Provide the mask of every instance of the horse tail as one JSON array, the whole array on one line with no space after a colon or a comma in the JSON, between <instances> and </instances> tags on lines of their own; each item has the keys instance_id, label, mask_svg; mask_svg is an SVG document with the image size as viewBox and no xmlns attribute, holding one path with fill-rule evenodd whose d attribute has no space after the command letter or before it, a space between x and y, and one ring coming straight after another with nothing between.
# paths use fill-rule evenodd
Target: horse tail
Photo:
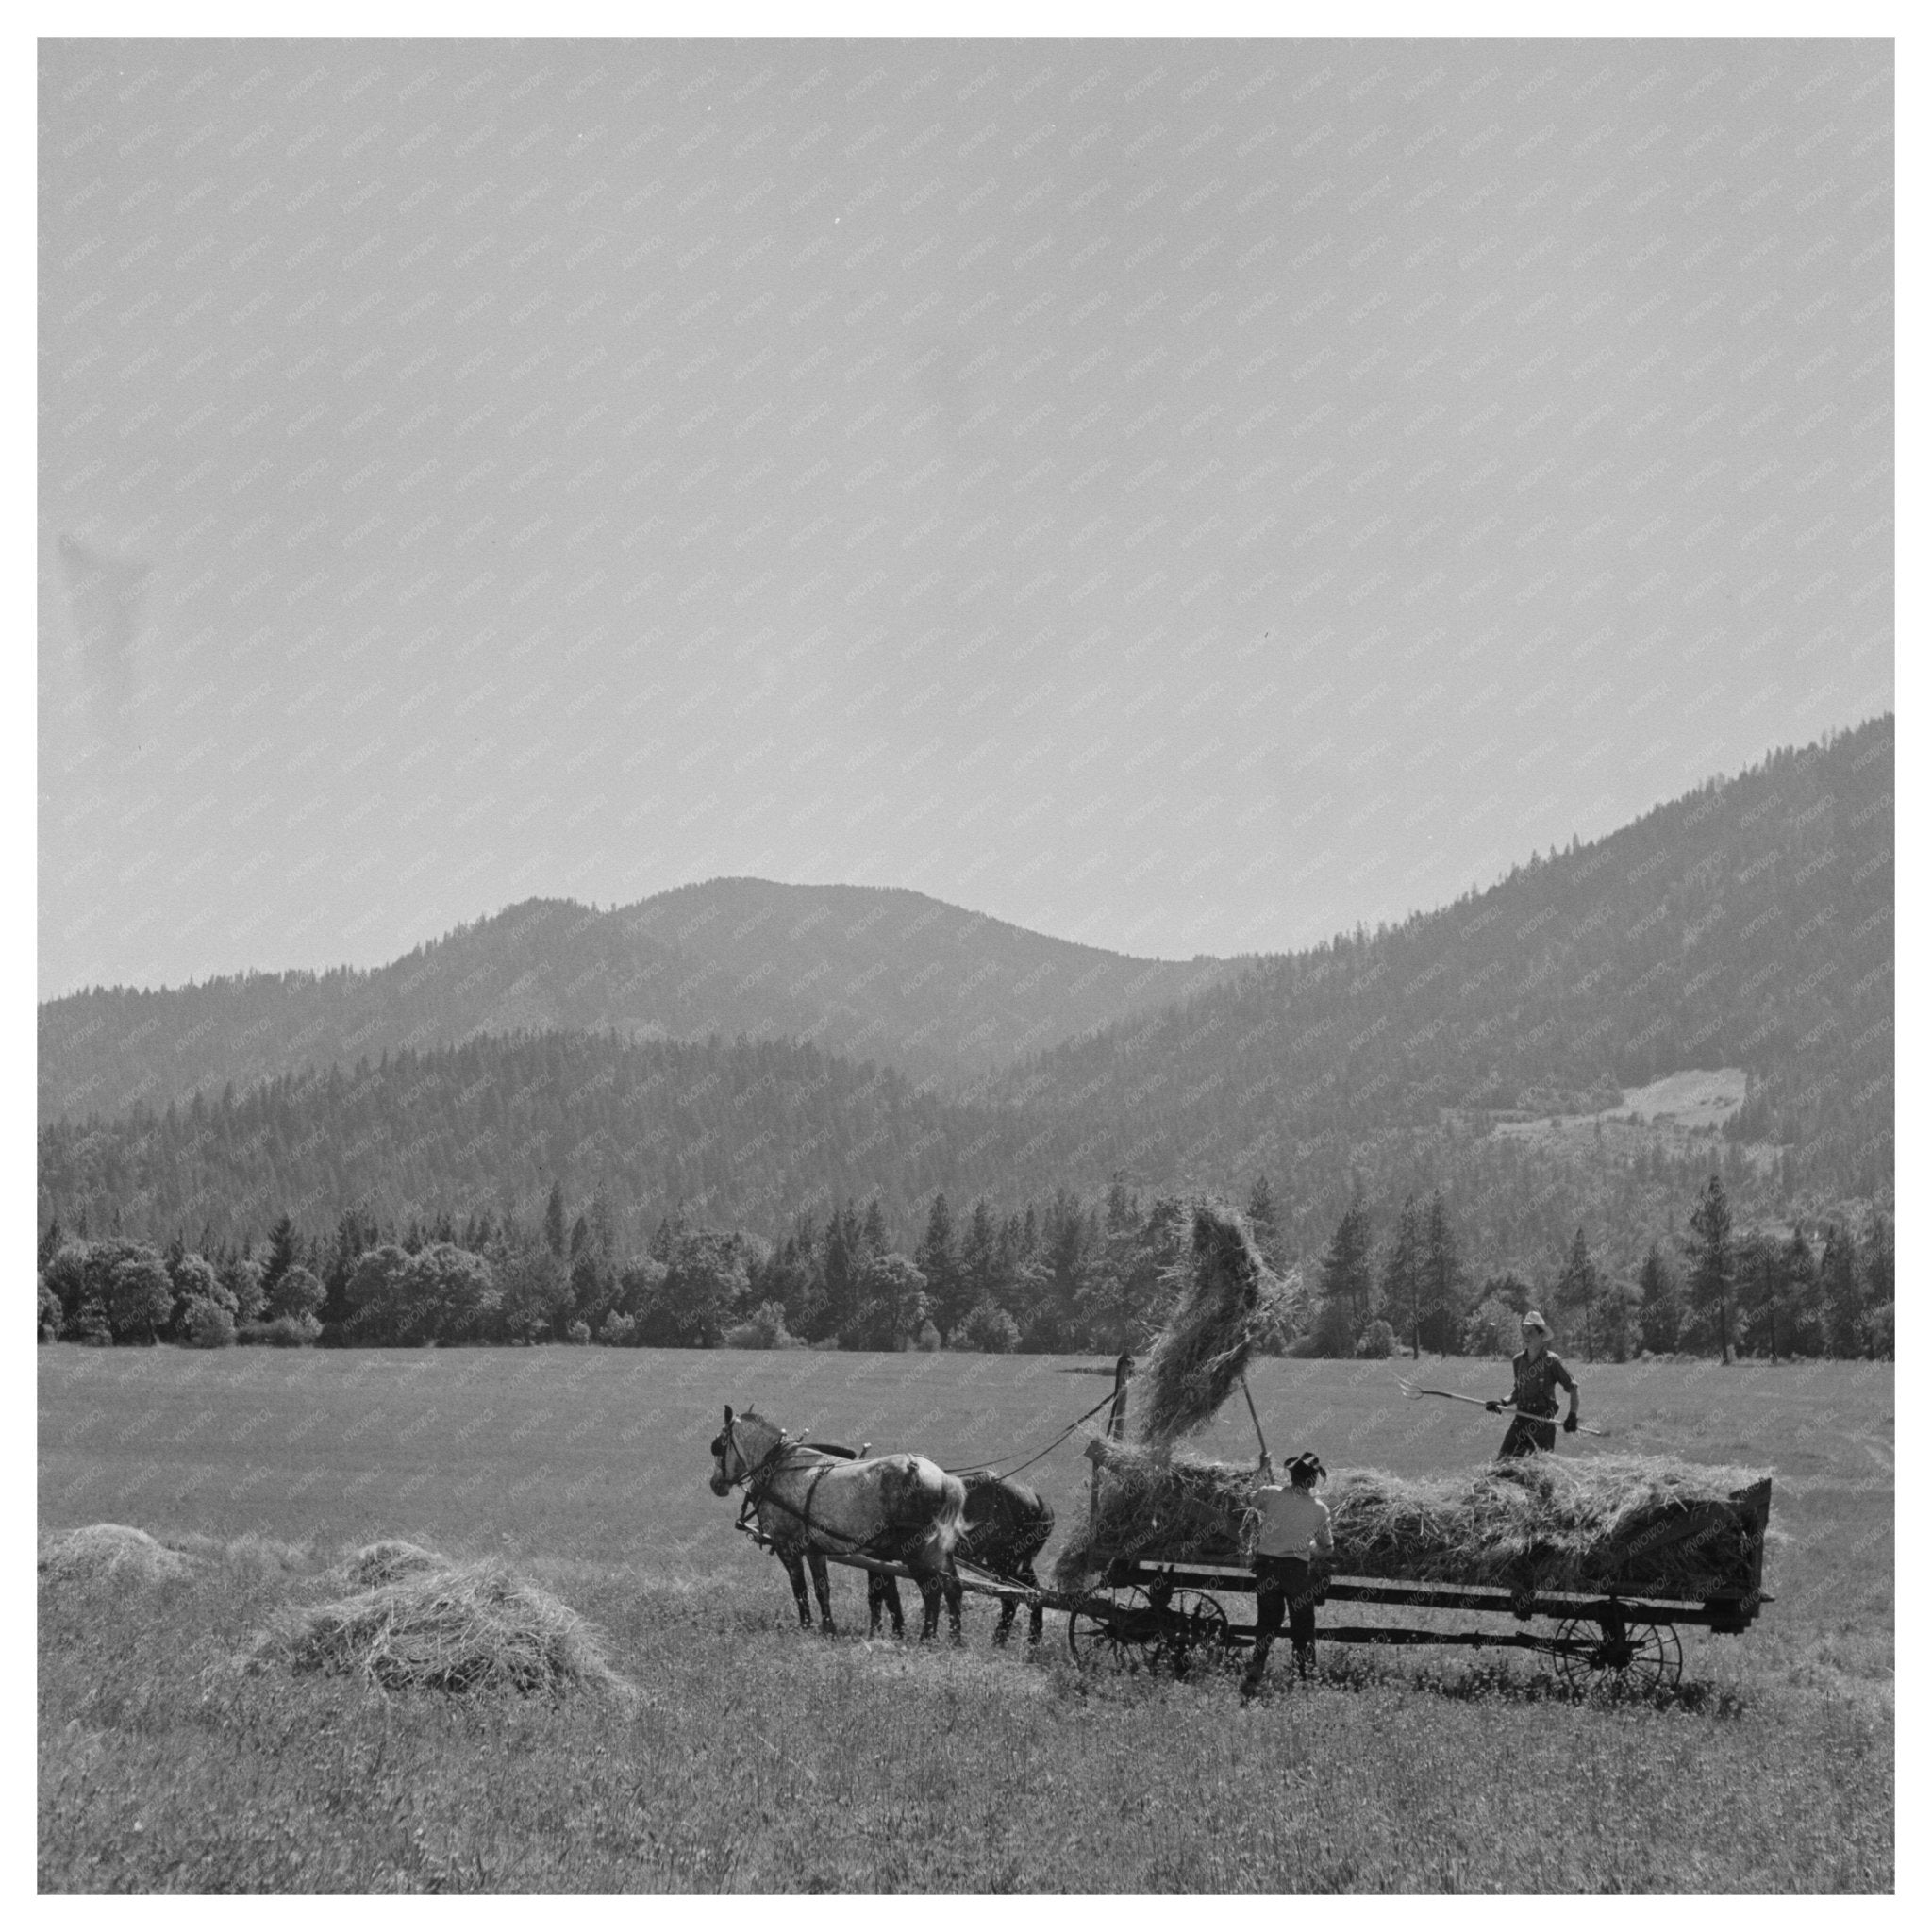
<instances>
[{"instance_id":1,"label":"horse tail","mask_svg":"<svg viewBox=\"0 0 1932 1932\"><path fill-rule=\"evenodd\" d=\"M966 1488L958 1477L941 1470L939 1474L940 1503L933 1523L933 1543L940 1556L950 1563L956 1544L959 1541L963 1532L966 1499Z\"/></svg>"}]
</instances>

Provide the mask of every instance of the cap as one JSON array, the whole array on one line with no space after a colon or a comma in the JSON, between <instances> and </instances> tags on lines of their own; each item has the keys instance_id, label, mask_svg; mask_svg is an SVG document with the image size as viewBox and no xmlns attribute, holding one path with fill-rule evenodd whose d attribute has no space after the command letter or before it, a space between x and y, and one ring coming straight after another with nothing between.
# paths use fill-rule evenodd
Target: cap
<instances>
[{"instance_id":1,"label":"cap","mask_svg":"<svg viewBox=\"0 0 1932 1932\"><path fill-rule=\"evenodd\" d=\"M1312 1452L1305 1452L1293 1457L1287 1467L1291 1478L1325 1478L1327 1472L1317 1457Z\"/></svg>"},{"instance_id":2,"label":"cap","mask_svg":"<svg viewBox=\"0 0 1932 1932\"><path fill-rule=\"evenodd\" d=\"M1548 1325L1539 1311L1531 1309L1523 1316L1521 1324L1524 1329L1533 1328L1548 1334Z\"/></svg>"}]
</instances>

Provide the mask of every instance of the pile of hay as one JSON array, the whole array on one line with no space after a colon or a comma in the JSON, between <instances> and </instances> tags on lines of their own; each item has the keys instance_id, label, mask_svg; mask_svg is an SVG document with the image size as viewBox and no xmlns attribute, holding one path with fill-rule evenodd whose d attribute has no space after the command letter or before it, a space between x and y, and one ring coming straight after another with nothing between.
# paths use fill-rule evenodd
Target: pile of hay
<instances>
[{"instance_id":1,"label":"pile of hay","mask_svg":"<svg viewBox=\"0 0 1932 1932\"><path fill-rule=\"evenodd\" d=\"M67 1581L82 1578L112 1578L119 1582L158 1582L189 1576L195 1567L192 1557L162 1544L147 1532L129 1526L106 1523L79 1527L51 1541L40 1552L38 1565L40 1572L53 1580Z\"/></svg>"},{"instance_id":2,"label":"pile of hay","mask_svg":"<svg viewBox=\"0 0 1932 1932\"><path fill-rule=\"evenodd\" d=\"M425 1573L450 1567L446 1557L403 1540L384 1540L358 1549L338 1565L331 1574L352 1589L366 1591Z\"/></svg>"},{"instance_id":3,"label":"pile of hay","mask_svg":"<svg viewBox=\"0 0 1932 1932\"><path fill-rule=\"evenodd\" d=\"M455 1692L497 1689L556 1696L588 1688L628 1701L638 1693L612 1668L598 1632L559 1600L509 1572L500 1561L411 1570L357 1594L317 1606L291 1607L258 1639L248 1660L255 1668L280 1661L295 1671L358 1674L387 1690L429 1689Z\"/></svg>"},{"instance_id":4,"label":"pile of hay","mask_svg":"<svg viewBox=\"0 0 1932 1932\"><path fill-rule=\"evenodd\" d=\"M1543 1455L1497 1463L1480 1474L1414 1478L1370 1471L1341 1472L1321 1493L1331 1510L1338 1575L1563 1591L1624 1588L1701 1599L1749 1590L1755 1545L1739 1498L1764 1472L1691 1466L1668 1457L1599 1457L1577 1461ZM1082 1524L1058 1558L1057 1582L1070 1589L1117 1557L1228 1563L1244 1561L1251 1549L1249 1514L1260 1478L1253 1469L1191 1458L1137 1445L1099 1442L1099 1505L1092 1535Z\"/></svg>"},{"instance_id":5,"label":"pile of hay","mask_svg":"<svg viewBox=\"0 0 1932 1932\"><path fill-rule=\"evenodd\" d=\"M1276 1324L1281 1288L1270 1274L1242 1218L1220 1204L1203 1201L1194 1208L1191 1253L1179 1266L1179 1298L1134 1383L1130 1414L1137 1438L1151 1444L1170 1442L1211 1420L1235 1388L1258 1342Z\"/></svg>"}]
</instances>

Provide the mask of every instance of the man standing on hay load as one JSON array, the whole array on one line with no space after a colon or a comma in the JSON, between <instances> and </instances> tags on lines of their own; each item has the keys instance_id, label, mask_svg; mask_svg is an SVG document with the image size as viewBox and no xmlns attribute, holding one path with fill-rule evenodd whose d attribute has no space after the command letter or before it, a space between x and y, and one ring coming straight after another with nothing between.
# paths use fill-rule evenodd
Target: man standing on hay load
<instances>
[{"instance_id":1,"label":"man standing on hay load","mask_svg":"<svg viewBox=\"0 0 1932 1932\"><path fill-rule=\"evenodd\" d=\"M1274 1467L1264 1449L1261 1461L1263 1483L1254 1500L1261 1517L1253 1566L1257 1578L1257 1622L1251 1660L1241 1690L1244 1702L1259 1691L1269 1653L1286 1611L1297 1674L1306 1679L1314 1663L1315 1603L1320 1587L1312 1562L1332 1559L1334 1548L1328 1507L1313 1495L1314 1485L1327 1474L1315 1455L1304 1452L1291 1462L1288 1487L1275 1485Z\"/></svg>"},{"instance_id":2,"label":"man standing on hay load","mask_svg":"<svg viewBox=\"0 0 1932 1932\"><path fill-rule=\"evenodd\" d=\"M1562 1424L1565 1433L1574 1433L1578 1425L1579 1393L1573 1377L1559 1357L1548 1349L1548 1330L1540 1312L1532 1309L1522 1320L1524 1348L1512 1358L1514 1384L1509 1401L1492 1400L1485 1405L1491 1413L1501 1413L1507 1407L1519 1411L1512 1419L1498 1455L1498 1460L1524 1456L1535 1451L1555 1451L1557 1403L1554 1390L1560 1386L1568 1391L1569 1411Z\"/></svg>"}]
</instances>

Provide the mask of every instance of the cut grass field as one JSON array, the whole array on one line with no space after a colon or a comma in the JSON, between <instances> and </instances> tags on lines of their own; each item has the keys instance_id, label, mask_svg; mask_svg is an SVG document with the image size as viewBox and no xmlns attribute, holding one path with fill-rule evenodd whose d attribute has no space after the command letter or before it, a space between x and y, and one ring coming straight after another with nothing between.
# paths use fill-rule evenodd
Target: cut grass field
<instances>
[{"instance_id":1,"label":"cut grass field","mask_svg":"<svg viewBox=\"0 0 1932 1932\"><path fill-rule=\"evenodd\" d=\"M1892 1382L1890 1366L1651 1364L1580 1369L1588 1416L1616 1431L1602 1445L1775 1469L1769 1607L1741 1639L1684 1631L1686 1695L1661 1707L1560 1696L1531 1659L1328 1647L1318 1682L1289 1691L1281 1655L1271 1694L1242 1714L1224 1677L1131 1679L1077 1671L1056 1616L1039 1654L992 1649L991 1607L969 1598L967 1649L864 1641L861 1579L833 1571L840 1639L799 1633L781 1571L730 1529L735 1507L709 1495L708 1445L727 1400L819 1433L965 1462L1042 1444L1107 1386L1052 1358L531 1350L437 1352L40 1351L42 1533L107 1520L210 1552L191 1577L139 1587L44 1577L40 1592L40 1877L42 1890L1875 1890L1893 1883ZM497 1557L601 1625L642 1701L378 1693L352 1679L236 1672L231 1661L283 1606L333 1593L323 1564L378 1538L404 1538L454 1557ZM1386 1365L1266 1361L1250 1377L1274 1451L1314 1446L1328 1464L1417 1473L1474 1466L1501 1429L1479 1410L1403 1399ZM1033 1471L1066 1523L1085 1508L1085 1463L1068 1447ZM1251 1456L1253 1432L1239 1403L1196 1445L1213 1456ZM1427 1382L1495 1393L1500 1363L1427 1363Z\"/></svg>"}]
</instances>

